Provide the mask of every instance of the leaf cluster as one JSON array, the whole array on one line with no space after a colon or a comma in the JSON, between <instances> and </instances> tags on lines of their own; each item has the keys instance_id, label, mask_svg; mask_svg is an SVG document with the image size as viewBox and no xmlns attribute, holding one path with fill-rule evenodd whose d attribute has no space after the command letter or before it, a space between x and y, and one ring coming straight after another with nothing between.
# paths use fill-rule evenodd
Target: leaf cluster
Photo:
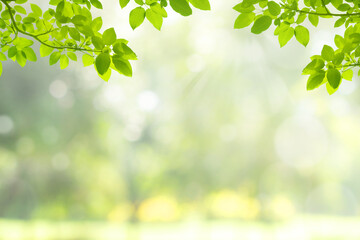
<instances>
[{"instance_id":1,"label":"leaf cluster","mask_svg":"<svg viewBox=\"0 0 360 240\"><path fill-rule=\"evenodd\" d=\"M344 36L336 35L334 37L335 49L325 44L322 49L321 54L312 56L311 61L303 70L303 75L309 75L307 83L307 90L312 90L326 83L326 89L330 95L337 91L343 79L351 81L353 77L353 68L360 66L360 49L359 45L360 41L360 0L306 0L302 1L296 0L283 0L279 2L264 0L244 0L234 7L234 10L238 11L239 15L235 21L234 28L238 29L247 27L251 25L251 32L255 34L259 34L274 26L274 34L278 39L280 47L285 46L293 37L301 44L306 47L310 39L309 31L306 24L306 20L316 28L321 18L337 18L334 24L334 28L345 26L345 31Z\"/></svg>"}]
</instances>

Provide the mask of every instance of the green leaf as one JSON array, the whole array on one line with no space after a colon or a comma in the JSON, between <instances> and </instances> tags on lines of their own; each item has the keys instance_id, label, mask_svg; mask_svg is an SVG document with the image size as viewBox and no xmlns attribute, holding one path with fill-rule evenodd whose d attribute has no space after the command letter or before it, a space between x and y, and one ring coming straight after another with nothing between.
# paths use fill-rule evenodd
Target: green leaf
<instances>
[{"instance_id":1,"label":"green leaf","mask_svg":"<svg viewBox=\"0 0 360 240\"><path fill-rule=\"evenodd\" d=\"M306 47L309 41L309 33L308 29L300 25L298 25L295 29L295 36L297 40L297 41Z\"/></svg>"},{"instance_id":2,"label":"green leaf","mask_svg":"<svg viewBox=\"0 0 360 240\"><path fill-rule=\"evenodd\" d=\"M337 65L341 64L344 59L345 55L344 57L344 53L340 52L341 53L336 53L333 60L331 61L336 65Z\"/></svg>"},{"instance_id":3,"label":"green leaf","mask_svg":"<svg viewBox=\"0 0 360 240\"><path fill-rule=\"evenodd\" d=\"M73 52L67 52L67 56L72 60L75 61L77 61L77 55ZM90 66L92 64L91 62Z\"/></svg>"},{"instance_id":4,"label":"green leaf","mask_svg":"<svg viewBox=\"0 0 360 240\"><path fill-rule=\"evenodd\" d=\"M42 44L40 47L40 56L43 57L50 55L54 49L55 48L52 48Z\"/></svg>"},{"instance_id":5,"label":"green leaf","mask_svg":"<svg viewBox=\"0 0 360 240\"><path fill-rule=\"evenodd\" d=\"M90 65L94 64L95 60L93 56L86 54L85 53L82 57L82 60L84 67L90 66Z\"/></svg>"},{"instance_id":6,"label":"green leaf","mask_svg":"<svg viewBox=\"0 0 360 240\"><path fill-rule=\"evenodd\" d=\"M105 30L102 37L103 41L106 45L112 45L116 40L116 34L114 28L110 28L106 30Z\"/></svg>"},{"instance_id":7,"label":"green leaf","mask_svg":"<svg viewBox=\"0 0 360 240\"><path fill-rule=\"evenodd\" d=\"M37 60L36 54L35 53L33 49L29 47L25 48L22 50L26 56L26 59L30 61L36 62Z\"/></svg>"},{"instance_id":8,"label":"green leaf","mask_svg":"<svg viewBox=\"0 0 360 240\"><path fill-rule=\"evenodd\" d=\"M144 1L142 0L133 0L139 5L144 5Z\"/></svg>"},{"instance_id":9,"label":"green leaf","mask_svg":"<svg viewBox=\"0 0 360 240\"><path fill-rule=\"evenodd\" d=\"M2 75L3 69L2 63L0 61L0 77Z\"/></svg>"},{"instance_id":10,"label":"green leaf","mask_svg":"<svg viewBox=\"0 0 360 240\"><path fill-rule=\"evenodd\" d=\"M70 28L68 29L70 37L77 41L80 41L80 34L78 30L74 28Z\"/></svg>"},{"instance_id":11,"label":"green leaf","mask_svg":"<svg viewBox=\"0 0 360 240\"><path fill-rule=\"evenodd\" d=\"M101 50L105 47L105 45L102 38L101 38L97 36L93 36L91 39L92 42L95 48Z\"/></svg>"},{"instance_id":12,"label":"green leaf","mask_svg":"<svg viewBox=\"0 0 360 240\"><path fill-rule=\"evenodd\" d=\"M252 5L244 7L242 3L241 3L237 4L237 5L233 7L233 9L241 13L246 13L253 12L255 9L256 8Z\"/></svg>"},{"instance_id":13,"label":"green leaf","mask_svg":"<svg viewBox=\"0 0 360 240\"><path fill-rule=\"evenodd\" d=\"M331 95L337 91L339 89L337 88L334 89L329 83L330 82L326 83L326 87L327 91L329 94L330 95Z\"/></svg>"},{"instance_id":14,"label":"green leaf","mask_svg":"<svg viewBox=\"0 0 360 240\"><path fill-rule=\"evenodd\" d=\"M307 91L312 90L318 87L322 84L325 77L325 73L326 72L323 71L319 72L310 76L308 79L307 84Z\"/></svg>"},{"instance_id":15,"label":"green leaf","mask_svg":"<svg viewBox=\"0 0 360 240\"><path fill-rule=\"evenodd\" d=\"M343 26L342 25L345 23L346 19L346 18L342 17L343 18L339 18L334 24L335 29L337 27Z\"/></svg>"},{"instance_id":16,"label":"green leaf","mask_svg":"<svg viewBox=\"0 0 360 240\"><path fill-rule=\"evenodd\" d=\"M256 19L251 29L251 32L255 34L259 34L268 29L270 26L272 22L272 18L264 15Z\"/></svg>"},{"instance_id":17,"label":"green leaf","mask_svg":"<svg viewBox=\"0 0 360 240\"><path fill-rule=\"evenodd\" d=\"M314 59L303 69L303 74L314 74L312 73L317 72L325 66L325 64L323 60L318 58Z\"/></svg>"},{"instance_id":18,"label":"green leaf","mask_svg":"<svg viewBox=\"0 0 360 240\"><path fill-rule=\"evenodd\" d=\"M319 21L319 17L317 15L309 14L308 17L309 20L313 26L317 27Z\"/></svg>"},{"instance_id":19,"label":"green leaf","mask_svg":"<svg viewBox=\"0 0 360 240\"><path fill-rule=\"evenodd\" d=\"M32 23L36 21L36 19L32 17L26 17L23 19L23 23L27 23L28 24Z\"/></svg>"},{"instance_id":20,"label":"green leaf","mask_svg":"<svg viewBox=\"0 0 360 240\"><path fill-rule=\"evenodd\" d=\"M330 85L333 89L337 89L340 83L341 79L341 75L339 71L337 69L333 68L329 68L327 71L326 76Z\"/></svg>"},{"instance_id":21,"label":"green leaf","mask_svg":"<svg viewBox=\"0 0 360 240\"><path fill-rule=\"evenodd\" d=\"M109 68L107 72L105 74L101 75L98 73L98 74L100 77L101 78L105 81L108 82L109 78L110 80L111 74L111 69Z\"/></svg>"},{"instance_id":22,"label":"green leaf","mask_svg":"<svg viewBox=\"0 0 360 240\"><path fill-rule=\"evenodd\" d=\"M49 61L49 65L53 65L57 63L59 60L61 56L61 53L59 52L53 52L50 56Z\"/></svg>"},{"instance_id":23,"label":"green leaf","mask_svg":"<svg viewBox=\"0 0 360 240\"><path fill-rule=\"evenodd\" d=\"M27 62L26 56L22 51L18 51L16 54L16 60L21 67L24 67L26 64L26 60Z\"/></svg>"},{"instance_id":24,"label":"green leaf","mask_svg":"<svg viewBox=\"0 0 360 240\"><path fill-rule=\"evenodd\" d=\"M340 49L344 47L345 43L345 42L344 38L339 35L335 35L334 42L337 48L338 47Z\"/></svg>"},{"instance_id":25,"label":"green leaf","mask_svg":"<svg viewBox=\"0 0 360 240\"><path fill-rule=\"evenodd\" d=\"M0 53L0 61L6 61L7 59L5 54L1 52Z\"/></svg>"},{"instance_id":26,"label":"green leaf","mask_svg":"<svg viewBox=\"0 0 360 240\"><path fill-rule=\"evenodd\" d=\"M192 14L192 10L189 4L186 0L170 0L170 5L174 11L184 16L188 16Z\"/></svg>"},{"instance_id":27,"label":"green leaf","mask_svg":"<svg viewBox=\"0 0 360 240\"><path fill-rule=\"evenodd\" d=\"M17 53L17 48L14 46L12 47L8 50L8 57L10 58L14 57Z\"/></svg>"},{"instance_id":28,"label":"green leaf","mask_svg":"<svg viewBox=\"0 0 360 240\"><path fill-rule=\"evenodd\" d=\"M22 14L26 14L26 12L25 8L21 7L23 6L15 5L17 6L14 6L15 11Z\"/></svg>"},{"instance_id":29,"label":"green leaf","mask_svg":"<svg viewBox=\"0 0 360 240\"><path fill-rule=\"evenodd\" d=\"M151 4L150 8L156 13L161 15L163 17L167 17L167 13L165 9L158 3L155 3Z\"/></svg>"},{"instance_id":30,"label":"green leaf","mask_svg":"<svg viewBox=\"0 0 360 240\"><path fill-rule=\"evenodd\" d=\"M110 66L111 61L109 53L101 53L96 57L95 64L97 71L100 75L104 75L108 70Z\"/></svg>"},{"instance_id":31,"label":"green leaf","mask_svg":"<svg viewBox=\"0 0 360 240\"><path fill-rule=\"evenodd\" d=\"M211 10L211 8L210 4L208 0L189 0L190 3L196 8L203 10Z\"/></svg>"},{"instance_id":32,"label":"green leaf","mask_svg":"<svg viewBox=\"0 0 360 240\"><path fill-rule=\"evenodd\" d=\"M42 14L42 10L38 5L34 4L30 4L31 8L33 12L36 16L41 17L43 13Z\"/></svg>"},{"instance_id":33,"label":"green leaf","mask_svg":"<svg viewBox=\"0 0 360 240\"><path fill-rule=\"evenodd\" d=\"M321 52L321 56L327 61L331 61L333 60L335 55L333 54L335 54L333 49L331 49L333 48L327 45L324 45L322 50Z\"/></svg>"},{"instance_id":34,"label":"green leaf","mask_svg":"<svg viewBox=\"0 0 360 240\"><path fill-rule=\"evenodd\" d=\"M112 60L114 65L116 69L117 70L124 75L130 77L132 76L132 69L130 63L127 61L123 60L115 55Z\"/></svg>"},{"instance_id":35,"label":"green leaf","mask_svg":"<svg viewBox=\"0 0 360 240\"><path fill-rule=\"evenodd\" d=\"M135 29L142 24L145 18L146 12L145 14L145 9L141 7L138 7L134 9L130 12L129 19L130 25L134 31L134 29Z\"/></svg>"},{"instance_id":36,"label":"green leaf","mask_svg":"<svg viewBox=\"0 0 360 240\"><path fill-rule=\"evenodd\" d=\"M352 81L353 75L353 70L351 69L349 69L343 72L342 73L342 78L349 81Z\"/></svg>"},{"instance_id":37,"label":"green leaf","mask_svg":"<svg viewBox=\"0 0 360 240\"><path fill-rule=\"evenodd\" d=\"M96 8L101 9L103 9L102 3L98 0L90 0L91 4Z\"/></svg>"},{"instance_id":38,"label":"green leaf","mask_svg":"<svg viewBox=\"0 0 360 240\"><path fill-rule=\"evenodd\" d=\"M94 31L97 32L100 30L103 24L102 18L100 17L95 18L91 23L91 26Z\"/></svg>"},{"instance_id":39,"label":"green leaf","mask_svg":"<svg viewBox=\"0 0 360 240\"><path fill-rule=\"evenodd\" d=\"M127 6L130 0L119 0L119 1L121 8L123 8Z\"/></svg>"},{"instance_id":40,"label":"green leaf","mask_svg":"<svg viewBox=\"0 0 360 240\"><path fill-rule=\"evenodd\" d=\"M61 55L60 60L60 69L66 69L64 68L68 67L69 63L69 59L67 55Z\"/></svg>"},{"instance_id":41,"label":"green leaf","mask_svg":"<svg viewBox=\"0 0 360 240\"><path fill-rule=\"evenodd\" d=\"M269 1L267 4L269 12L274 16L276 16L280 14L281 10L281 9L278 3L277 3L273 1Z\"/></svg>"},{"instance_id":42,"label":"green leaf","mask_svg":"<svg viewBox=\"0 0 360 240\"><path fill-rule=\"evenodd\" d=\"M62 1L64 0L50 0L49 4L55 6L56 6Z\"/></svg>"},{"instance_id":43,"label":"green leaf","mask_svg":"<svg viewBox=\"0 0 360 240\"><path fill-rule=\"evenodd\" d=\"M161 27L163 23L163 17L159 14L155 12L151 9L147 9L146 12L146 17L149 21L156 29L161 30Z\"/></svg>"},{"instance_id":44,"label":"green leaf","mask_svg":"<svg viewBox=\"0 0 360 240\"><path fill-rule=\"evenodd\" d=\"M248 26L253 22L255 17L255 13L251 12L249 13L241 13L237 18L235 21L234 28L237 29L243 28Z\"/></svg>"},{"instance_id":45,"label":"green leaf","mask_svg":"<svg viewBox=\"0 0 360 240\"><path fill-rule=\"evenodd\" d=\"M281 31L279 34L278 38L280 46L281 47L285 46L290 39L294 36L294 29L291 27L290 27L285 30L286 31Z\"/></svg>"}]
</instances>

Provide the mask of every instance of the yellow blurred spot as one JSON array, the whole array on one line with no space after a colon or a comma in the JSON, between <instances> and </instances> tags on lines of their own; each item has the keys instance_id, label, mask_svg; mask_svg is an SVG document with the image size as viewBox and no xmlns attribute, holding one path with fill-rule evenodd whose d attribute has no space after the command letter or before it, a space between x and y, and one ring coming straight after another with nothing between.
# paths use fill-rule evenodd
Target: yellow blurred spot
<instances>
[{"instance_id":1,"label":"yellow blurred spot","mask_svg":"<svg viewBox=\"0 0 360 240\"><path fill-rule=\"evenodd\" d=\"M260 205L257 199L245 196L240 196L237 192L228 190L224 190L217 193L212 196L210 207L210 210L213 215L217 217L228 218L237 218L250 219L254 219L258 216L260 209Z\"/></svg>"},{"instance_id":2,"label":"yellow blurred spot","mask_svg":"<svg viewBox=\"0 0 360 240\"><path fill-rule=\"evenodd\" d=\"M123 203L118 205L109 212L107 217L110 222L123 222L129 219L131 215L134 210L134 208L131 204L127 203Z\"/></svg>"},{"instance_id":3,"label":"yellow blurred spot","mask_svg":"<svg viewBox=\"0 0 360 240\"><path fill-rule=\"evenodd\" d=\"M167 196L159 196L151 198L150 198L146 200L141 203L138 210L137 215L140 221L150 222L153 221L161 221L165 222L177 220L179 216L179 208L178 204L175 199L172 198Z\"/></svg>"},{"instance_id":4,"label":"yellow blurred spot","mask_svg":"<svg viewBox=\"0 0 360 240\"><path fill-rule=\"evenodd\" d=\"M291 218L295 213L295 208L293 204L287 197L283 196L277 196L273 198L269 204L269 211L270 217L276 219L281 220L285 220Z\"/></svg>"}]
</instances>

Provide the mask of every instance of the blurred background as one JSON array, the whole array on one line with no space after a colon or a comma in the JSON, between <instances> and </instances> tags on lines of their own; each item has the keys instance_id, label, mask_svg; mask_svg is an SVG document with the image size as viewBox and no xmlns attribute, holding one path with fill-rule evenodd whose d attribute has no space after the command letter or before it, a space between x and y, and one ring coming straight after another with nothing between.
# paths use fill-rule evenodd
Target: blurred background
<instances>
[{"instance_id":1,"label":"blurred background","mask_svg":"<svg viewBox=\"0 0 360 240\"><path fill-rule=\"evenodd\" d=\"M322 20L320 29L311 28L311 41L306 49L293 39L281 49L271 30L261 36L250 34L250 29L234 30L233 25L238 13L230 9L239 2L231 1L212 1L212 12L194 11L193 16L185 18L171 12L160 33L146 21L137 31L132 31L128 23L128 14L132 7L122 10L111 1L104 3L104 11L95 12L103 15L105 27L115 26L119 37L127 38L140 59L134 63L134 78L127 78L114 73L108 83L101 80L92 67L83 68L81 63L73 64L66 70L60 71L59 66L49 66L47 57L22 68L11 62L5 62L3 75L0 81L0 239L116 239L133 240L152 239L156 240L189 239L360 239L360 207L360 160L360 125L359 90L357 80L342 83L339 91L330 97L323 88L310 92L306 92L306 77L300 74L311 55L320 53L323 44L334 45L332 40L335 32L331 21Z\"/></svg>"}]
</instances>

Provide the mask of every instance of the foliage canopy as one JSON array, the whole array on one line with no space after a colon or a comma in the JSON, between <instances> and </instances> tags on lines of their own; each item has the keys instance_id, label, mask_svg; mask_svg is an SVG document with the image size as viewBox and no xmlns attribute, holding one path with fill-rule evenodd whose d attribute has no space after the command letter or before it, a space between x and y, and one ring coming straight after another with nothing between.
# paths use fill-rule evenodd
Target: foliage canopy
<instances>
[{"instance_id":1,"label":"foliage canopy","mask_svg":"<svg viewBox=\"0 0 360 240\"><path fill-rule=\"evenodd\" d=\"M40 57L49 56L49 65L60 63L60 69L66 68L70 61L77 61L81 53L84 66L93 65L101 78L107 81L114 70L128 77L132 77L132 69L130 61L138 59L136 55L129 47L127 40L118 37L113 27L102 31L102 17L92 18L91 8L103 9L101 0L49 0L50 7L46 10L33 3L27 3L27 0L0 0L0 42L1 46L0 61L12 60L17 62L20 66L25 66L27 61L37 61L37 56L33 49L34 40L40 43ZM235 29L245 28L251 25L251 33L259 34L269 29L271 25L275 26L274 35L278 37L280 47L285 46L294 36L298 42L306 47L309 42L310 38L305 19L314 26L318 26L319 18L337 18L334 28L345 26L344 36L335 35L334 40L336 49L324 44L320 54L312 56L310 63L303 69L303 74L308 75L307 89L311 90L325 84L329 94L334 93L339 87L343 79L352 81L353 75L353 69L359 66L360 44L360 0L283 0L279 2L264 0L244 0L233 8L239 13L234 25ZM156 29L160 30L169 7L183 16L188 16L192 14L192 7L203 10L210 10L209 0L133 0L137 5L129 14L129 24L134 30L138 27L147 19ZM119 0L120 8L128 7L130 0ZM3 67L0 62L0 75Z\"/></svg>"}]
</instances>

